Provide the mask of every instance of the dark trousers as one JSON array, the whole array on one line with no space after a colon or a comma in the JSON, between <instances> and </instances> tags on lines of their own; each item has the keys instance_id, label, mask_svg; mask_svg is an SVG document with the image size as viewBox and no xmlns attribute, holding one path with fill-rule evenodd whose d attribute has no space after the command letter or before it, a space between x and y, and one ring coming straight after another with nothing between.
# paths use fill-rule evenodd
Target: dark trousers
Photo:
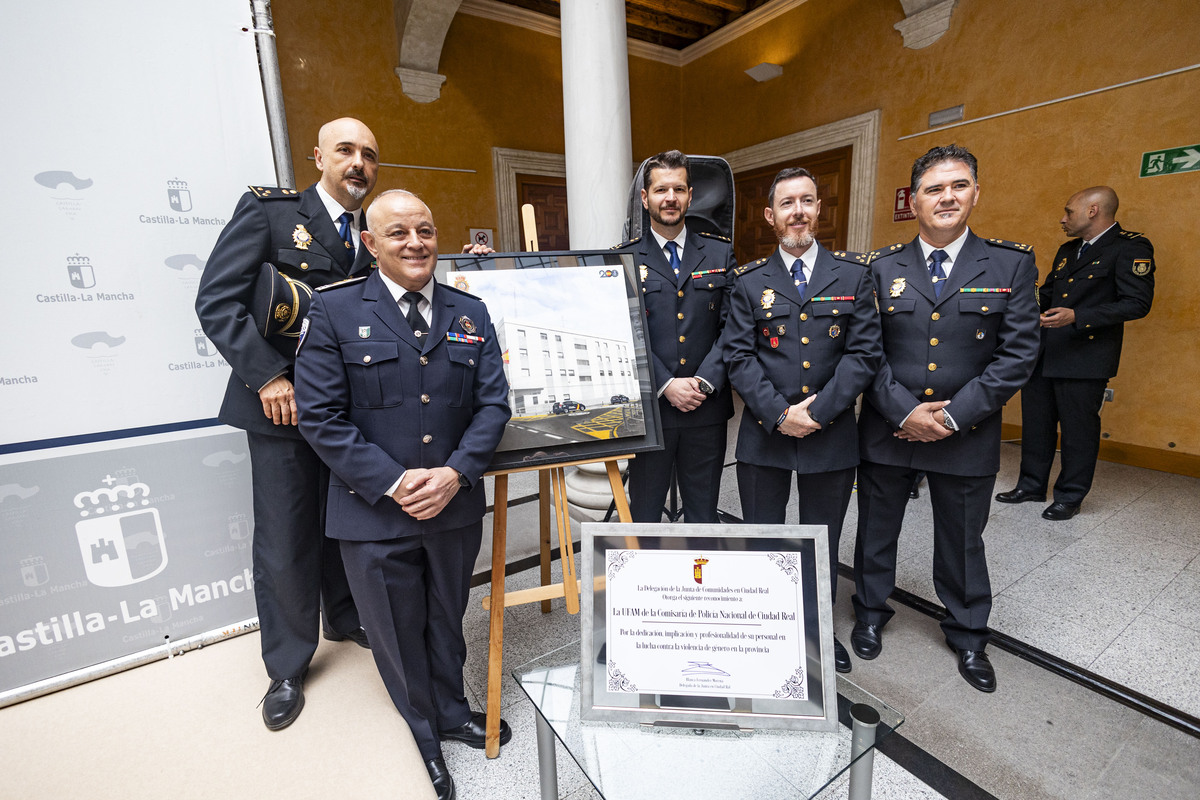
<instances>
[{"instance_id":1,"label":"dark trousers","mask_svg":"<svg viewBox=\"0 0 1200 800\"><path fill-rule=\"evenodd\" d=\"M1043 377L1040 361L1032 377L1021 393L1022 421L1022 450L1018 489L1041 494L1045 493L1061 427L1061 469L1054 485L1053 501L1076 505L1080 504L1089 491L1094 477L1101 432L1100 415L1107 379L1072 379Z\"/></svg>"},{"instance_id":2,"label":"dark trousers","mask_svg":"<svg viewBox=\"0 0 1200 800\"><path fill-rule=\"evenodd\" d=\"M254 521L252 552L255 596L259 620L262 655L269 678L280 680L300 675L308 666L317 646L321 626L320 613L324 609L326 625L339 633L354 630L360 625L337 544L323 535L324 517L329 471L304 440L246 432L251 457Z\"/></svg>"},{"instance_id":3,"label":"dark trousers","mask_svg":"<svg viewBox=\"0 0 1200 800\"><path fill-rule=\"evenodd\" d=\"M798 494L799 524L826 525L828 538L831 597L836 598L838 554L841 531L853 488L855 469L816 473L796 473L791 470L737 462L738 488L744 522L756 524L784 524L791 485L794 476Z\"/></svg>"},{"instance_id":4,"label":"dark trousers","mask_svg":"<svg viewBox=\"0 0 1200 800\"><path fill-rule=\"evenodd\" d=\"M355 600L369 635L376 665L394 705L408 724L424 761L441 756L439 731L459 726L470 720L471 711L465 695L463 670L467 654L461 623L467 605L472 572L482 539L482 520L462 528L381 541L341 541L341 546Z\"/></svg>"},{"instance_id":5,"label":"dark trousers","mask_svg":"<svg viewBox=\"0 0 1200 800\"><path fill-rule=\"evenodd\" d=\"M717 511L723 462L726 451L726 423L692 428L663 428L664 450L638 454L629 464L630 509L633 522L661 522L673 466L676 470L684 519L690 523L718 523Z\"/></svg>"},{"instance_id":6,"label":"dark trousers","mask_svg":"<svg viewBox=\"0 0 1200 800\"><path fill-rule=\"evenodd\" d=\"M933 582L938 597L949 613L940 625L948 641L958 649L983 650L989 638L987 624L993 602L982 534L988 518L995 476L959 476L929 471L926 476L933 510L934 542ZM852 598L857 621L882 626L895 614L886 601L895 586L897 544L916 469L884 465L863 461L858 468L858 525L854 564L856 595Z\"/></svg>"}]
</instances>

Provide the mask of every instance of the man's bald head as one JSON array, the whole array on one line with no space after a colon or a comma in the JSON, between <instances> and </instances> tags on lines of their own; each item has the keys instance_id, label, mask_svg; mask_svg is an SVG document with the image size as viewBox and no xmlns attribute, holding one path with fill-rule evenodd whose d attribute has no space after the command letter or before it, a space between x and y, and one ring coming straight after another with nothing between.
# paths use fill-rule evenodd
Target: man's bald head
<instances>
[{"instance_id":1,"label":"man's bald head","mask_svg":"<svg viewBox=\"0 0 1200 800\"><path fill-rule=\"evenodd\" d=\"M1119 204L1118 196L1112 188L1107 186L1095 186L1080 191L1071 196L1064 208L1065 212L1060 224L1069 237L1089 240L1100 234L1114 223Z\"/></svg>"},{"instance_id":2,"label":"man's bald head","mask_svg":"<svg viewBox=\"0 0 1200 800\"><path fill-rule=\"evenodd\" d=\"M318 134L318 143L314 151L315 164L322 174L320 185L347 210L353 211L361 207L362 201L375 185L378 166L378 149L374 135L367 126L357 119L346 117L328 122L321 127Z\"/></svg>"},{"instance_id":3,"label":"man's bald head","mask_svg":"<svg viewBox=\"0 0 1200 800\"><path fill-rule=\"evenodd\" d=\"M362 233L362 240L374 257L381 273L409 291L419 291L431 280L437 261L437 233L432 214L427 205L410 192L403 190L390 190L380 194L372 203L367 212L368 229Z\"/></svg>"}]
</instances>

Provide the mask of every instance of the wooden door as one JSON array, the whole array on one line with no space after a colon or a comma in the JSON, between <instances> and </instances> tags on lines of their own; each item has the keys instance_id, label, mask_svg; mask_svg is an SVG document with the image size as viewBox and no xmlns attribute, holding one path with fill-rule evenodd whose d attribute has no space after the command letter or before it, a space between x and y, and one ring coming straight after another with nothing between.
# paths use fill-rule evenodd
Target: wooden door
<instances>
[{"instance_id":1,"label":"wooden door","mask_svg":"<svg viewBox=\"0 0 1200 800\"><path fill-rule=\"evenodd\" d=\"M829 250L845 249L847 240L852 145L797 159L735 174L736 209L735 230L735 257L740 265L768 255L777 247L776 237L764 217L771 182L780 170L787 167L803 167L812 172L816 179L821 206L816 239Z\"/></svg>"},{"instance_id":2,"label":"wooden door","mask_svg":"<svg viewBox=\"0 0 1200 800\"><path fill-rule=\"evenodd\" d=\"M539 250L546 251L569 250L569 238L566 179L562 177L520 174L516 176L518 201L520 205L531 204L534 210Z\"/></svg>"}]
</instances>

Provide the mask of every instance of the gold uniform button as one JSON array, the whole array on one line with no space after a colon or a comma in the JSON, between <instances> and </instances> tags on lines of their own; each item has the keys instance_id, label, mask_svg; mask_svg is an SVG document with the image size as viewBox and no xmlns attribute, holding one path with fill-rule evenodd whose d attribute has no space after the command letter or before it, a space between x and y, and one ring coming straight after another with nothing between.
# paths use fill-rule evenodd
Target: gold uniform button
<instances>
[{"instance_id":1,"label":"gold uniform button","mask_svg":"<svg viewBox=\"0 0 1200 800\"><path fill-rule=\"evenodd\" d=\"M308 266L307 262L303 262L300 264L300 268L304 270L307 270L309 265Z\"/></svg>"},{"instance_id":2,"label":"gold uniform button","mask_svg":"<svg viewBox=\"0 0 1200 800\"><path fill-rule=\"evenodd\" d=\"M682 335L678 337L678 339L680 343L684 343L686 341L686 337Z\"/></svg>"},{"instance_id":3,"label":"gold uniform button","mask_svg":"<svg viewBox=\"0 0 1200 800\"><path fill-rule=\"evenodd\" d=\"M939 344L939 340L935 337L930 339L930 345L932 346L936 346Z\"/></svg>"},{"instance_id":4,"label":"gold uniform button","mask_svg":"<svg viewBox=\"0 0 1200 800\"><path fill-rule=\"evenodd\" d=\"M475 367L475 363L474 359L469 358L468 361L468 365L473 367L474 365Z\"/></svg>"},{"instance_id":5,"label":"gold uniform button","mask_svg":"<svg viewBox=\"0 0 1200 800\"><path fill-rule=\"evenodd\" d=\"M1069 280L1068 278L1068 283L1073 283L1075 279L1074 278L1070 278Z\"/></svg>"},{"instance_id":6,"label":"gold uniform button","mask_svg":"<svg viewBox=\"0 0 1200 800\"><path fill-rule=\"evenodd\" d=\"M932 372L932 371L936 371L937 367L936 363L930 363L928 366L928 370Z\"/></svg>"},{"instance_id":7,"label":"gold uniform button","mask_svg":"<svg viewBox=\"0 0 1200 800\"><path fill-rule=\"evenodd\" d=\"M936 321L940 319L940 314L937 312L933 312L931 316L932 320Z\"/></svg>"},{"instance_id":8,"label":"gold uniform button","mask_svg":"<svg viewBox=\"0 0 1200 800\"><path fill-rule=\"evenodd\" d=\"M1063 299L1068 297L1068 293L1064 293L1061 295Z\"/></svg>"},{"instance_id":9,"label":"gold uniform button","mask_svg":"<svg viewBox=\"0 0 1200 800\"><path fill-rule=\"evenodd\" d=\"M931 388L926 388L923 393L927 396L931 396L934 394L934 390Z\"/></svg>"},{"instance_id":10,"label":"gold uniform button","mask_svg":"<svg viewBox=\"0 0 1200 800\"><path fill-rule=\"evenodd\" d=\"M981 309L982 312L987 312L989 311L989 307L987 306L982 306Z\"/></svg>"},{"instance_id":11,"label":"gold uniform button","mask_svg":"<svg viewBox=\"0 0 1200 800\"><path fill-rule=\"evenodd\" d=\"M684 318L684 314L682 313L677 313L677 319L679 320L683 320Z\"/></svg>"},{"instance_id":12,"label":"gold uniform button","mask_svg":"<svg viewBox=\"0 0 1200 800\"><path fill-rule=\"evenodd\" d=\"M1089 340L1093 340L1094 339L1094 335L1089 335L1088 338Z\"/></svg>"},{"instance_id":13,"label":"gold uniform button","mask_svg":"<svg viewBox=\"0 0 1200 800\"><path fill-rule=\"evenodd\" d=\"M808 369L811 365L809 361L804 361L802 364L803 368Z\"/></svg>"},{"instance_id":14,"label":"gold uniform button","mask_svg":"<svg viewBox=\"0 0 1200 800\"><path fill-rule=\"evenodd\" d=\"M678 298L679 297L683 297L684 296L684 292L681 290L680 289L677 293Z\"/></svg>"},{"instance_id":15,"label":"gold uniform button","mask_svg":"<svg viewBox=\"0 0 1200 800\"><path fill-rule=\"evenodd\" d=\"M838 315L839 314L839 310L835 308L834 308L831 313L834 315Z\"/></svg>"},{"instance_id":16,"label":"gold uniform button","mask_svg":"<svg viewBox=\"0 0 1200 800\"><path fill-rule=\"evenodd\" d=\"M710 282L708 285L708 288L714 288L714 284Z\"/></svg>"},{"instance_id":17,"label":"gold uniform button","mask_svg":"<svg viewBox=\"0 0 1200 800\"><path fill-rule=\"evenodd\" d=\"M682 365L686 364L686 358L681 358L678 362Z\"/></svg>"},{"instance_id":18,"label":"gold uniform button","mask_svg":"<svg viewBox=\"0 0 1200 800\"><path fill-rule=\"evenodd\" d=\"M769 311L765 314L766 318L771 318L773 315L773 313Z\"/></svg>"},{"instance_id":19,"label":"gold uniform button","mask_svg":"<svg viewBox=\"0 0 1200 800\"><path fill-rule=\"evenodd\" d=\"M423 404L428 404L430 401L430 396L427 394L422 394L420 399Z\"/></svg>"},{"instance_id":20,"label":"gold uniform button","mask_svg":"<svg viewBox=\"0 0 1200 800\"><path fill-rule=\"evenodd\" d=\"M888 312L893 312L895 308L894 306L889 306L887 309Z\"/></svg>"},{"instance_id":21,"label":"gold uniform button","mask_svg":"<svg viewBox=\"0 0 1200 800\"><path fill-rule=\"evenodd\" d=\"M802 387L802 392L806 395L809 391L809 387L806 385Z\"/></svg>"},{"instance_id":22,"label":"gold uniform button","mask_svg":"<svg viewBox=\"0 0 1200 800\"><path fill-rule=\"evenodd\" d=\"M362 359L364 363L369 363L371 360L371 356L369 355L364 355Z\"/></svg>"},{"instance_id":23,"label":"gold uniform button","mask_svg":"<svg viewBox=\"0 0 1200 800\"><path fill-rule=\"evenodd\" d=\"M802 337L801 342L806 345L810 342L809 338L807 337Z\"/></svg>"},{"instance_id":24,"label":"gold uniform button","mask_svg":"<svg viewBox=\"0 0 1200 800\"><path fill-rule=\"evenodd\" d=\"M420 365L424 366L428 364L428 359L426 356L422 355L419 360Z\"/></svg>"},{"instance_id":25,"label":"gold uniform button","mask_svg":"<svg viewBox=\"0 0 1200 800\"><path fill-rule=\"evenodd\" d=\"M806 321L808 317L809 316L805 313L803 311L800 315L800 320L802 321Z\"/></svg>"},{"instance_id":26,"label":"gold uniform button","mask_svg":"<svg viewBox=\"0 0 1200 800\"><path fill-rule=\"evenodd\" d=\"M1094 275L1090 274L1088 275L1088 279L1092 279Z\"/></svg>"},{"instance_id":27,"label":"gold uniform button","mask_svg":"<svg viewBox=\"0 0 1200 800\"><path fill-rule=\"evenodd\" d=\"M431 434L427 434L422 437L422 443L428 444L432 442L433 438Z\"/></svg>"}]
</instances>

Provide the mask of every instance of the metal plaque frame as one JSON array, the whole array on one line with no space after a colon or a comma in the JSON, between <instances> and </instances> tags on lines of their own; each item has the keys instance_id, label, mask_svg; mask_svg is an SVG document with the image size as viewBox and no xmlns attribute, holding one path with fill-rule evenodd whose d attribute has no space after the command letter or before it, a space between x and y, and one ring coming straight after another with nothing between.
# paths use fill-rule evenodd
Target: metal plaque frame
<instances>
[{"instance_id":1,"label":"metal plaque frame","mask_svg":"<svg viewBox=\"0 0 1200 800\"><path fill-rule=\"evenodd\" d=\"M827 533L824 525L748 525L616 524L586 523L582 524L581 717L586 720L720 728L758 728L831 731L838 728L836 682L833 661L833 633ZM754 697L673 691L670 696L623 687L620 669L605 656L608 631L607 585L621 565L645 551L686 551L716 556L722 553L763 554L764 568L794 571L803 608L797 610L803 645L803 692L793 693L783 686L768 699L761 693ZM663 581L686 580L686 576L664 576ZM618 553L611 562L605 558L609 550ZM694 607L680 600L680 611Z\"/></svg>"}]
</instances>

